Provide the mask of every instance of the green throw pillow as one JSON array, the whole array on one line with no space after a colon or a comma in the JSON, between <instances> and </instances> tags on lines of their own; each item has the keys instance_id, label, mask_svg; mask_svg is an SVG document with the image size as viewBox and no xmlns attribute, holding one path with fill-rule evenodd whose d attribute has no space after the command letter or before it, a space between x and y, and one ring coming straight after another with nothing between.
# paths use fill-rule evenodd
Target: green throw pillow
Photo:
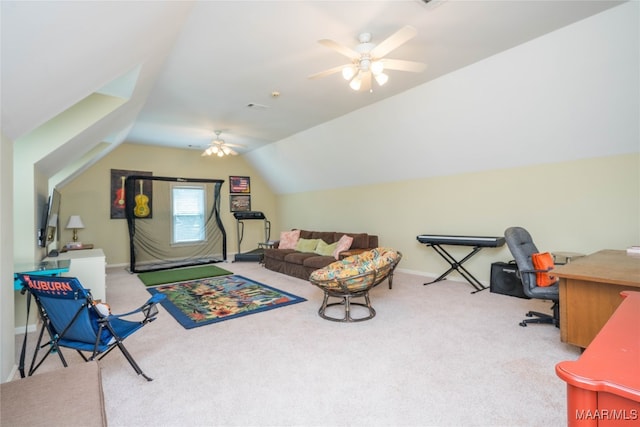
<instances>
[{"instance_id":1,"label":"green throw pillow","mask_svg":"<svg viewBox=\"0 0 640 427\"><path fill-rule=\"evenodd\" d=\"M313 253L317 246L320 239L308 239L300 238L297 243L296 246L296 250L300 252L308 252Z\"/></svg>"},{"instance_id":2,"label":"green throw pillow","mask_svg":"<svg viewBox=\"0 0 640 427\"><path fill-rule=\"evenodd\" d=\"M332 256L334 251L338 245L338 241L332 244L328 244L322 240L320 240L314 252L319 255L326 256Z\"/></svg>"}]
</instances>

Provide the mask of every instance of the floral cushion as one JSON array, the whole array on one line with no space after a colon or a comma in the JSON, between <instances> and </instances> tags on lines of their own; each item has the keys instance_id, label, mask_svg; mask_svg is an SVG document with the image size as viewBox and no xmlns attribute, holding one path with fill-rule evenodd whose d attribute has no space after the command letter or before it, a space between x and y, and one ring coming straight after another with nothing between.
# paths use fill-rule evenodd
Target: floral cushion
<instances>
[{"instance_id":1,"label":"floral cushion","mask_svg":"<svg viewBox=\"0 0 640 427\"><path fill-rule=\"evenodd\" d=\"M300 236L300 230L292 230L294 231L282 232L280 234L280 241L278 245L278 249L295 249Z\"/></svg>"},{"instance_id":2,"label":"floral cushion","mask_svg":"<svg viewBox=\"0 0 640 427\"><path fill-rule=\"evenodd\" d=\"M382 277L378 275L374 275L373 272L398 262L400 256L398 252L389 248L380 247L370 251L344 258L344 259L333 263L324 268L314 271L310 277L310 281L315 284L326 289L346 290L345 288L352 292L366 289L374 285L373 281L380 283L388 274L389 270ZM368 275L365 273L373 273Z\"/></svg>"}]
</instances>

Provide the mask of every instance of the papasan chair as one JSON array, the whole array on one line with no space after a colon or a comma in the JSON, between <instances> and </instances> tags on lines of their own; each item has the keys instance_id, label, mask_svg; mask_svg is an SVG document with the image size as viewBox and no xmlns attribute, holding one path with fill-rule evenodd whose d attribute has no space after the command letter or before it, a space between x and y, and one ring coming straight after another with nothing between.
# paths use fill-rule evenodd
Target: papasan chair
<instances>
[{"instance_id":1,"label":"papasan chair","mask_svg":"<svg viewBox=\"0 0 640 427\"><path fill-rule=\"evenodd\" d=\"M368 291L388 278L389 287L392 287L393 272L403 256L400 252L389 248L381 247L362 253L344 258L314 272L310 275L310 282L324 291L324 299L318 313L324 319L339 322L356 322L371 319L376 315L376 311L371 305ZM326 313L327 308L340 305L344 306L344 317L332 317ZM352 317L351 309L352 305L368 308L368 315L361 317ZM353 302L351 298L364 298L364 302ZM329 298L339 298L340 301L329 303Z\"/></svg>"}]
</instances>

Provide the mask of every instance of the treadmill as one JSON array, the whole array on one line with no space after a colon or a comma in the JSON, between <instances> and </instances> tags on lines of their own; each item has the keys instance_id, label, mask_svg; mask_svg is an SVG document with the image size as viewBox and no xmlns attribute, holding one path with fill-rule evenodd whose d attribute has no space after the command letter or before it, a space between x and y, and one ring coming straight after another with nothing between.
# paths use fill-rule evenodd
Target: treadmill
<instances>
[{"instance_id":1,"label":"treadmill","mask_svg":"<svg viewBox=\"0 0 640 427\"><path fill-rule=\"evenodd\" d=\"M264 242L268 242L270 237L270 224L263 212L257 211L246 211L242 212L234 212L234 216L236 220L237 230L237 234L238 250L235 256L234 262L248 261L251 262L261 262L264 255L264 247L259 247L244 253L241 250L241 245L244 235L245 221L259 220L263 221L265 236Z\"/></svg>"}]
</instances>

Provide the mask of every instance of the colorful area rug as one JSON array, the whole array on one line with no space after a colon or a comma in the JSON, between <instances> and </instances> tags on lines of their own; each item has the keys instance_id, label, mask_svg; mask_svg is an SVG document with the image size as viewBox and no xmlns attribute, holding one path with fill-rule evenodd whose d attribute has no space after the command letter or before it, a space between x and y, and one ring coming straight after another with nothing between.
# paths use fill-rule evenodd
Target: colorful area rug
<instances>
[{"instance_id":1,"label":"colorful area rug","mask_svg":"<svg viewBox=\"0 0 640 427\"><path fill-rule=\"evenodd\" d=\"M180 282L189 280L227 275L231 275L234 273L213 265L208 265L206 266L174 269L142 273L137 275L146 286L154 286L162 284Z\"/></svg>"},{"instance_id":2,"label":"colorful area rug","mask_svg":"<svg viewBox=\"0 0 640 427\"><path fill-rule=\"evenodd\" d=\"M165 285L147 289L152 294L161 293L167 296L161 303L166 310L185 328L189 329L277 308L305 301L305 299L238 275L209 278Z\"/></svg>"}]
</instances>

